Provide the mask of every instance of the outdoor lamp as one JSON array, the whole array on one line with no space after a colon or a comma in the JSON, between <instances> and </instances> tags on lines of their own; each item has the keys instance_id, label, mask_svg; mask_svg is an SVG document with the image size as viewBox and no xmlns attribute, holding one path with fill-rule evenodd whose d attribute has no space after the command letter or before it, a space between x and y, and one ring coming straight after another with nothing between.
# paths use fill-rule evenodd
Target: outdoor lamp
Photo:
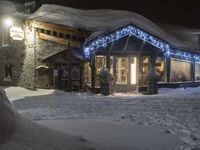
<instances>
[{"instance_id":1,"label":"outdoor lamp","mask_svg":"<svg viewBox=\"0 0 200 150\"><path fill-rule=\"evenodd\" d=\"M4 21L5 26L8 27L12 26L13 22L14 21L10 18L6 18Z\"/></svg>"}]
</instances>

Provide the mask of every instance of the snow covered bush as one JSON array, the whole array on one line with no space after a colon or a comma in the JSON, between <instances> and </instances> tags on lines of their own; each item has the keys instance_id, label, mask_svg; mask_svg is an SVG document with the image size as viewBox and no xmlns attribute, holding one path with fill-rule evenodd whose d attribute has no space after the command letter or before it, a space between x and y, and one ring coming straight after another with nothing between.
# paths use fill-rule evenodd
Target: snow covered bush
<instances>
[{"instance_id":1,"label":"snow covered bush","mask_svg":"<svg viewBox=\"0 0 200 150\"><path fill-rule=\"evenodd\" d=\"M158 84L159 76L156 72L154 68L152 68L147 75L146 78L148 82L147 86L147 90L148 94L157 94L158 92Z\"/></svg>"},{"instance_id":2,"label":"snow covered bush","mask_svg":"<svg viewBox=\"0 0 200 150\"><path fill-rule=\"evenodd\" d=\"M111 93L111 85L113 81L113 77L112 75L107 68L103 67L100 71L99 75L100 85L100 92L104 95L110 95Z\"/></svg>"}]
</instances>

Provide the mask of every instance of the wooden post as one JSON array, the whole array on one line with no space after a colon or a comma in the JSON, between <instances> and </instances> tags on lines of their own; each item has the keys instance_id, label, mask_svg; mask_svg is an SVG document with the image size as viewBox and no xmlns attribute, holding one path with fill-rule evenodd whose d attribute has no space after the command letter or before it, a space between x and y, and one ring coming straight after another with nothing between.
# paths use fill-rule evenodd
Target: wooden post
<instances>
[{"instance_id":1,"label":"wooden post","mask_svg":"<svg viewBox=\"0 0 200 150\"><path fill-rule=\"evenodd\" d=\"M141 81L139 80L141 80L142 70L141 60L141 56L137 56L139 57L136 57L136 62L137 70L136 68L137 73L136 80L136 84L140 86L141 85Z\"/></svg>"},{"instance_id":2,"label":"wooden post","mask_svg":"<svg viewBox=\"0 0 200 150\"><path fill-rule=\"evenodd\" d=\"M53 76L52 72L53 74L52 66L50 62L48 62L49 72L48 71L49 75L48 73L49 83L49 88L53 87L52 86L52 80Z\"/></svg>"},{"instance_id":3,"label":"wooden post","mask_svg":"<svg viewBox=\"0 0 200 150\"><path fill-rule=\"evenodd\" d=\"M72 91L72 58L70 46L67 51L67 56L68 60L67 58L68 62L68 90L71 91Z\"/></svg>"},{"instance_id":4,"label":"wooden post","mask_svg":"<svg viewBox=\"0 0 200 150\"><path fill-rule=\"evenodd\" d=\"M171 65L171 61L170 57L167 57L166 60L166 70L167 82L170 82L170 77Z\"/></svg>"},{"instance_id":5,"label":"wooden post","mask_svg":"<svg viewBox=\"0 0 200 150\"><path fill-rule=\"evenodd\" d=\"M195 63L194 59L191 63L191 81L194 82L195 82Z\"/></svg>"},{"instance_id":6,"label":"wooden post","mask_svg":"<svg viewBox=\"0 0 200 150\"><path fill-rule=\"evenodd\" d=\"M91 59L92 59L91 62L91 86L93 94L95 94L95 80L96 75L96 71L95 67L96 69L95 64L95 55L93 55Z\"/></svg>"},{"instance_id":7,"label":"wooden post","mask_svg":"<svg viewBox=\"0 0 200 150\"><path fill-rule=\"evenodd\" d=\"M112 42L109 48L108 52L106 56L106 67L110 72L110 56L113 45L113 44Z\"/></svg>"}]
</instances>

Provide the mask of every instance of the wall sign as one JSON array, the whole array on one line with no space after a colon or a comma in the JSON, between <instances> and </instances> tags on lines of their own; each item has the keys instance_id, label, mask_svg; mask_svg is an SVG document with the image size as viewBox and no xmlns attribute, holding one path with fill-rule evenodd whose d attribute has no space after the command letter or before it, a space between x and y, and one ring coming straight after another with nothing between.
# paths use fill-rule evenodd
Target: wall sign
<instances>
[{"instance_id":1,"label":"wall sign","mask_svg":"<svg viewBox=\"0 0 200 150\"><path fill-rule=\"evenodd\" d=\"M24 38L24 30L23 32L22 28L18 27L14 27L14 26L10 28L10 36L11 36L13 40L23 40Z\"/></svg>"}]
</instances>

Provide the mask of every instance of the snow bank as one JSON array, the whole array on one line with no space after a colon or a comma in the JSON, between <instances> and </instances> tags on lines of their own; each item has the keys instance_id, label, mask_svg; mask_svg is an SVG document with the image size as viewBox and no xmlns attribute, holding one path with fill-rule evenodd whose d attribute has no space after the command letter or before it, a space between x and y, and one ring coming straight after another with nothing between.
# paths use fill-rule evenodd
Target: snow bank
<instances>
[{"instance_id":1,"label":"snow bank","mask_svg":"<svg viewBox=\"0 0 200 150\"><path fill-rule=\"evenodd\" d=\"M57 150L55 149L62 150L94 150L94 148L89 145L87 141L84 140L80 137L78 137L52 130L46 128L36 124L18 114L9 102L5 94L5 92L1 91L0 94L0 149L3 150L34 150L32 149L39 150Z\"/></svg>"},{"instance_id":2,"label":"snow bank","mask_svg":"<svg viewBox=\"0 0 200 150\"><path fill-rule=\"evenodd\" d=\"M16 11L16 7L14 3L10 1L0 1L0 13L2 14L15 12Z\"/></svg>"},{"instance_id":3,"label":"snow bank","mask_svg":"<svg viewBox=\"0 0 200 150\"><path fill-rule=\"evenodd\" d=\"M173 150L177 149L182 146L182 142L178 139L180 135L173 134L173 135L165 132L158 126L136 126L113 122L108 120L83 119L85 120L49 120L35 121L38 123L53 129L79 136L81 136L94 143L104 149L111 150L168 150Z\"/></svg>"},{"instance_id":4,"label":"snow bank","mask_svg":"<svg viewBox=\"0 0 200 150\"><path fill-rule=\"evenodd\" d=\"M30 19L37 19L35 20L51 23L82 29L92 31L92 35L88 38L88 42L89 41L96 38L101 35L104 35L117 29L127 25L132 24L153 35L167 42L177 48L196 49L200 49L200 44L199 46L198 41L192 40L187 41L183 40L179 37L169 34L167 30L165 31L157 25L152 22L146 18L138 14L131 12L119 10L100 9L98 10L83 10L60 6L56 5L44 4L33 14L30 17ZM187 34L188 38L193 38L193 34Z\"/></svg>"},{"instance_id":5,"label":"snow bank","mask_svg":"<svg viewBox=\"0 0 200 150\"><path fill-rule=\"evenodd\" d=\"M14 133L15 132L16 124L14 112L12 109L10 104L5 94L5 92L1 91L0 92L0 144L2 144L9 140Z\"/></svg>"},{"instance_id":6,"label":"snow bank","mask_svg":"<svg viewBox=\"0 0 200 150\"><path fill-rule=\"evenodd\" d=\"M6 94L10 101L16 100L18 99L22 99L26 97L36 96L45 95L49 95L55 93L56 93L56 91L52 89L51 90L49 89L44 89L30 90L20 87L1 87L1 89L4 89L6 93Z\"/></svg>"}]
</instances>

